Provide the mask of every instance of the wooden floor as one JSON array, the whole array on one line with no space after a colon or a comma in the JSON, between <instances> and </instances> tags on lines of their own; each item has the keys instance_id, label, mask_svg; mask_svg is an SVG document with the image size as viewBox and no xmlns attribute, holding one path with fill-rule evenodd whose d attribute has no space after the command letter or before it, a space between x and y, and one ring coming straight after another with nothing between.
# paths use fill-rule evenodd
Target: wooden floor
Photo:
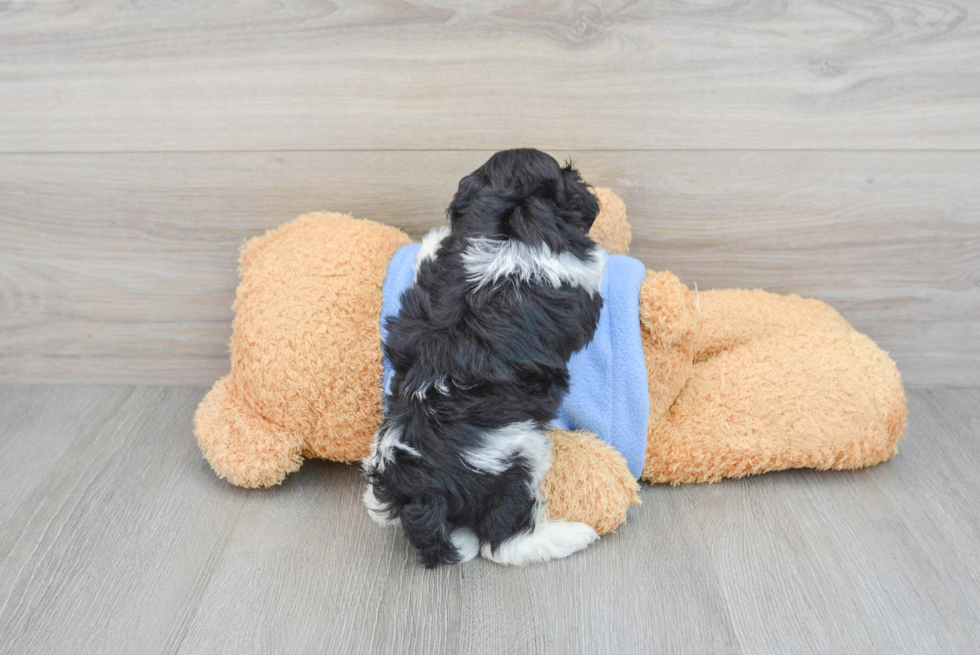
<instances>
[{"instance_id":1,"label":"wooden floor","mask_svg":"<svg viewBox=\"0 0 980 655\"><path fill-rule=\"evenodd\" d=\"M969 0L834 1L306 0L103 2L95 0L0 1L0 653L549 653L977 653L980 622L980 7ZM709 486L647 487L620 532L566 561L516 571L477 561L431 572L420 568L402 536L369 523L359 499L362 480L353 467L313 461L274 490L246 491L219 481L207 466L191 435L191 415L205 388L228 371L237 250L243 241L311 209L335 210L398 226L414 237L441 221L457 182L495 150L530 145L576 161L588 181L622 195L633 229L632 253L651 270L670 269L692 288L757 287L823 299L893 356L910 390L911 426L896 460L863 472L790 472Z\"/></svg>"},{"instance_id":2,"label":"wooden floor","mask_svg":"<svg viewBox=\"0 0 980 655\"><path fill-rule=\"evenodd\" d=\"M980 632L980 390L911 390L908 435L894 461L866 470L851 472L791 471L713 485L643 486L643 505L632 510L627 524L586 551L559 562L520 569L499 567L482 560L431 571L421 568L403 536L370 522L359 500L363 482L355 467L311 461L275 490L243 490L217 480L204 461L190 431L192 412L205 390L187 387L0 386L0 653L268 653L272 652L403 653L682 653L975 653Z\"/></svg>"}]
</instances>

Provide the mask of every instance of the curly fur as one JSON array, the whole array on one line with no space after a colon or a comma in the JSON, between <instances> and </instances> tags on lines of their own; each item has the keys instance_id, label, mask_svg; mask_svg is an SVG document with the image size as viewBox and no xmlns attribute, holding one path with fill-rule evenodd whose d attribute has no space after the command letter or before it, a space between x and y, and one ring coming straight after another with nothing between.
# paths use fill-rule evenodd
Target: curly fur
<instances>
[{"instance_id":1,"label":"curly fur","mask_svg":"<svg viewBox=\"0 0 980 655\"><path fill-rule=\"evenodd\" d=\"M383 522L398 521L428 567L475 557L477 542L484 557L503 563L522 564L564 556L587 545L598 536L589 525L547 520L539 488L551 464L552 441L544 434L569 386L567 359L593 338L603 301L599 292L605 255L587 235L600 208L594 195L570 163L563 167L539 150L501 151L461 182L448 211L449 227L427 238L417 263L415 284L402 295L402 311L389 322L385 351L395 371L384 416L371 456L364 461L369 485L365 500L373 518Z\"/></svg>"}]
</instances>

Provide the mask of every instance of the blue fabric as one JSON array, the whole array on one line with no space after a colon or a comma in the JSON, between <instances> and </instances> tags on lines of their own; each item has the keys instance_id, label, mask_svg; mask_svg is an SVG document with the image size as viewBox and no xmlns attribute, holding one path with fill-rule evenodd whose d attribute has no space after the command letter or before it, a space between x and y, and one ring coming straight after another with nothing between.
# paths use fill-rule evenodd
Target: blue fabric
<instances>
[{"instance_id":1,"label":"blue fabric","mask_svg":"<svg viewBox=\"0 0 980 655\"><path fill-rule=\"evenodd\" d=\"M632 474L639 479L645 461L649 406L646 370L640 335L639 302L639 287L645 276L645 266L639 261L628 256L610 255L605 269L601 290L604 302L594 339L569 359L570 388L560 407L554 425L564 429L590 431L622 453ZM398 250L389 263L382 291L381 332L383 341L387 336L386 317L397 315L401 307L401 294L414 283L414 264L420 244L411 244ZM395 371L384 356L382 385L386 396Z\"/></svg>"},{"instance_id":2,"label":"blue fabric","mask_svg":"<svg viewBox=\"0 0 980 655\"><path fill-rule=\"evenodd\" d=\"M404 291L411 287L414 282L414 265L420 245L416 243L401 247L396 251L389 263L382 289L382 307L380 316L382 344L386 341L388 333L386 325L388 317L397 316L401 308L401 297ZM387 410L387 396L390 391L391 382L394 375L394 370L387 356L383 353L383 361L382 387Z\"/></svg>"}]
</instances>

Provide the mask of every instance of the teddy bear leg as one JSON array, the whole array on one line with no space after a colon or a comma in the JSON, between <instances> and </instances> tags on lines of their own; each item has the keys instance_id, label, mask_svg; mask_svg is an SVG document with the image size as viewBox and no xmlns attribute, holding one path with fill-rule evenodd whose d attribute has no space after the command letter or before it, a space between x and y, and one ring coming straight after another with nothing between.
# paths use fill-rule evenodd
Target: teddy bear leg
<instances>
[{"instance_id":1,"label":"teddy bear leg","mask_svg":"<svg viewBox=\"0 0 980 655\"><path fill-rule=\"evenodd\" d=\"M644 480L655 483L708 482L791 468L852 469L877 464L894 456L905 425L906 402L896 365L870 339L833 319L812 325L765 335L739 343L736 339L725 349L697 363L690 379L666 414L650 428Z\"/></svg>"},{"instance_id":2,"label":"teddy bear leg","mask_svg":"<svg viewBox=\"0 0 980 655\"><path fill-rule=\"evenodd\" d=\"M194 416L194 427L198 442L207 460L218 475L236 485L250 488L271 486L281 483L287 474L298 470L303 460L301 439L295 431L285 429L266 420L249 407L234 391L234 387L227 376L217 382L201 402Z\"/></svg>"}]
</instances>

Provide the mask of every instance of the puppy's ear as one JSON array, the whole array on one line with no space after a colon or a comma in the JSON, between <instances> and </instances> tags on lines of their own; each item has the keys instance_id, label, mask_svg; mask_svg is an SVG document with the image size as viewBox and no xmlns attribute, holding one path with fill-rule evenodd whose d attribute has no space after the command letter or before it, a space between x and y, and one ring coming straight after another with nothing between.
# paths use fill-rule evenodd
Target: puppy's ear
<instances>
[{"instance_id":1,"label":"puppy's ear","mask_svg":"<svg viewBox=\"0 0 980 655\"><path fill-rule=\"evenodd\" d=\"M457 189L447 211L448 218L453 226L459 218L471 204L474 200L477 194L486 186L486 182L481 175L477 173L473 173L461 179Z\"/></svg>"},{"instance_id":2,"label":"puppy's ear","mask_svg":"<svg viewBox=\"0 0 980 655\"><path fill-rule=\"evenodd\" d=\"M579 172L574 167L570 159L561 170L561 177L563 188L563 200L560 204L560 210L565 221L572 224L586 232L591 228L599 212L599 205L598 200L591 188L583 181Z\"/></svg>"}]
</instances>

